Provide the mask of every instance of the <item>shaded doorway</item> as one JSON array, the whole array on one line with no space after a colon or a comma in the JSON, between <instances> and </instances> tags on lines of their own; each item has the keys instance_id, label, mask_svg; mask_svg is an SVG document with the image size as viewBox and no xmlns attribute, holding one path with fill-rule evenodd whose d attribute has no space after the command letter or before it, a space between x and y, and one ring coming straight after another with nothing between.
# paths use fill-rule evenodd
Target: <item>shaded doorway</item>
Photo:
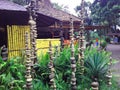
<instances>
[{"instance_id":1,"label":"shaded doorway","mask_svg":"<svg viewBox=\"0 0 120 90\"><path fill-rule=\"evenodd\" d=\"M0 26L0 47L4 45L8 46L7 45L7 32L6 27L2 26Z\"/></svg>"}]
</instances>

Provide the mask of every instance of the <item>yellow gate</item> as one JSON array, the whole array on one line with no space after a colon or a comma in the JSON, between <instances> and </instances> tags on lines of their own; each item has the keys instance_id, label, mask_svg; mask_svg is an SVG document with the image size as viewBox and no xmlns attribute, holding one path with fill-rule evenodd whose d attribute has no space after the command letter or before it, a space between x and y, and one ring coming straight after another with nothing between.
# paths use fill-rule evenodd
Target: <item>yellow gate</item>
<instances>
[{"instance_id":1,"label":"yellow gate","mask_svg":"<svg viewBox=\"0 0 120 90\"><path fill-rule=\"evenodd\" d=\"M21 56L23 51L24 51L25 47L25 32L28 32L30 36L30 30L29 26L18 26L14 25L10 26L8 24L7 28L8 42L8 58L14 57L17 56Z\"/></svg>"}]
</instances>

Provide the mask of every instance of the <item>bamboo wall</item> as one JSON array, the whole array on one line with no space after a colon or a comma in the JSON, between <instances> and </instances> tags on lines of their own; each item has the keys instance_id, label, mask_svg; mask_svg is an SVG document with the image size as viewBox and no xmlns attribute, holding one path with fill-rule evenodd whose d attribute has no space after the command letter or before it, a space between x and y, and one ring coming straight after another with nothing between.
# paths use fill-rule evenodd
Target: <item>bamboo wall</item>
<instances>
[{"instance_id":1,"label":"bamboo wall","mask_svg":"<svg viewBox=\"0 0 120 90\"><path fill-rule=\"evenodd\" d=\"M25 32L27 31L29 34L30 36L30 30L29 26L18 26L14 25L10 26L8 24L7 28L8 42L7 41L8 45L8 58L19 56L22 56L20 55L24 54L25 44ZM38 57L42 52L43 54L47 52L49 47L49 41L51 41L53 47L54 46L59 46L60 44L60 39L37 39L37 43L36 41L37 45L37 50L38 48L37 53Z\"/></svg>"},{"instance_id":2,"label":"bamboo wall","mask_svg":"<svg viewBox=\"0 0 120 90\"><path fill-rule=\"evenodd\" d=\"M7 45L8 43L8 58L17 56L21 56L24 51L23 49L25 49L25 32L28 31L26 32L30 33L30 29L29 26L18 26L14 25L10 26L8 24L7 29L8 41Z\"/></svg>"}]
</instances>

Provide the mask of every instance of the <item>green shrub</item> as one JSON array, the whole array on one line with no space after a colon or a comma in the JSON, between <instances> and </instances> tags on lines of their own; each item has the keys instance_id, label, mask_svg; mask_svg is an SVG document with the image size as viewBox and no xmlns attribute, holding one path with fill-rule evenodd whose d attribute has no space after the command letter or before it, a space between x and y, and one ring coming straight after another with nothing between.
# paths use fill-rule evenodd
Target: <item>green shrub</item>
<instances>
[{"instance_id":1,"label":"green shrub","mask_svg":"<svg viewBox=\"0 0 120 90\"><path fill-rule=\"evenodd\" d=\"M109 56L110 58L110 53L106 52L102 50L103 51L97 51L97 49L93 49L93 52L90 51L86 52L90 54L88 55L87 55L85 60L86 74L89 75L90 78L96 78L101 79L105 78L105 76L108 70L108 64L110 59Z\"/></svg>"},{"instance_id":2,"label":"green shrub","mask_svg":"<svg viewBox=\"0 0 120 90\"><path fill-rule=\"evenodd\" d=\"M101 45L102 49L105 49L107 45L107 43L108 42L104 41L102 43L101 41L100 47Z\"/></svg>"},{"instance_id":3,"label":"green shrub","mask_svg":"<svg viewBox=\"0 0 120 90\"><path fill-rule=\"evenodd\" d=\"M24 78L25 74L25 66L21 64L18 63L20 59L21 58L12 58L12 59L5 62L6 61L0 60L1 64L0 65L0 72L1 70L0 75L0 90L22 90L23 88L23 86L25 82L25 76Z\"/></svg>"}]
</instances>

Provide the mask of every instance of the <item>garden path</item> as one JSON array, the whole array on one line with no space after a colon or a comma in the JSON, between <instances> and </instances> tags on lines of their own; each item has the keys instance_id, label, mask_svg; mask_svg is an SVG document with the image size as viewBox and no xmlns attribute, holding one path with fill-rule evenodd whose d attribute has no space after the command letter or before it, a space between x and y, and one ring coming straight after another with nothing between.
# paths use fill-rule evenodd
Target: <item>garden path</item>
<instances>
[{"instance_id":1,"label":"garden path","mask_svg":"<svg viewBox=\"0 0 120 90\"><path fill-rule=\"evenodd\" d=\"M117 60L117 64L116 62L112 67L112 72L114 76L118 78L118 83L120 86L120 45L116 44L108 44L107 47L107 51L113 52L112 53L112 55L111 55L113 59L116 59Z\"/></svg>"}]
</instances>

